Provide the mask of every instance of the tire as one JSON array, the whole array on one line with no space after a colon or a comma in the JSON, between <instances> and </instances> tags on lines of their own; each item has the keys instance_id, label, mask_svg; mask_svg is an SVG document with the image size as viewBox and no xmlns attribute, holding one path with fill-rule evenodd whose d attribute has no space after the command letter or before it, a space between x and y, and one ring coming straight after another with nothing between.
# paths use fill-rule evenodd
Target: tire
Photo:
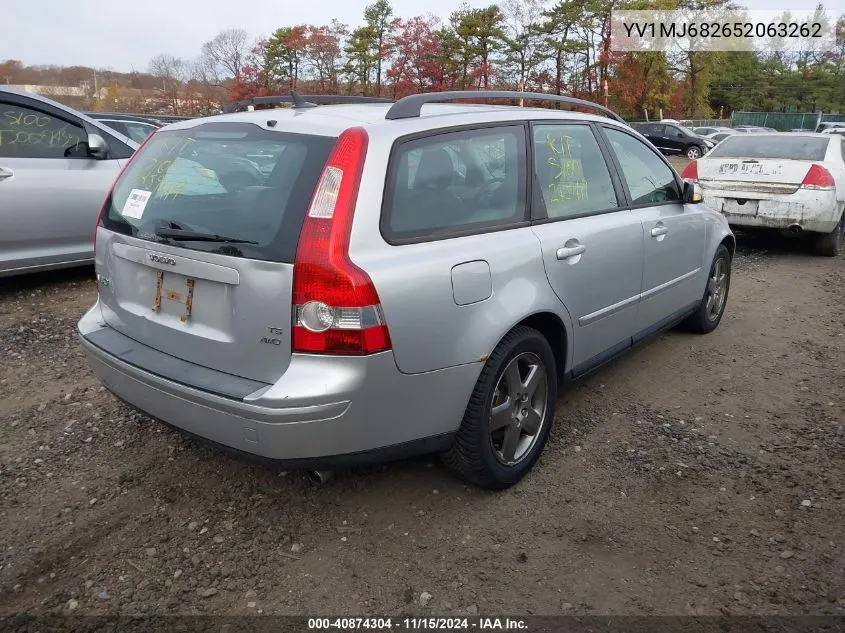
<instances>
[{"instance_id":1,"label":"tire","mask_svg":"<svg viewBox=\"0 0 845 633\"><path fill-rule=\"evenodd\" d=\"M831 233L825 234L818 238L815 243L815 251L820 255L830 257L835 257L841 252L845 241L845 213L844 211L837 226Z\"/></svg>"},{"instance_id":2,"label":"tire","mask_svg":"<svg viewBox=\"0 0 845 633\"><path fill-rule=\"evenodd\" d=\"M687 148L685 154L688 159L692 160L696 160L700 158L704 153L702 148L694 145Z\"/></svg>"},{"instance_id":3,"label":"tire","mask_svg":"<svg viewBox=\"0 0 845 633\"><path fill-rule=\"evenodd\" d=\"M701 301L695 312L682 323L682 328L690 332L702 334L710 333L718 327L726 307L730 287L731 271L731 258L730 253L726 246L723 244L718 247L711 265L707 284ZM719 291L715 301L720 301L717 310L712 310L710 302L715 290ZM723 283L718 286L716 280L717 275L720 280L724 276ZM716 272L720 269L721 273Z\"/></svg>"},{"instance_id":4,"label":"tire","mask_svg":"<svg viewBox=\"0 0 845 633\"><path fill-rule=\"evenodd\" d=\"M526 326L518 326L506 335L487 360L470 398L461 424L451 447L443 456L444 463L453 472L468 482L487 489L503 490L519 482L535 464L546 443L553 420L557 395L557 376L555 358L547 339L539 332ZM494 401L501 412L496 418L501 427L494 431L493 415ZM528 379L532 375L538 379L532 392ZM518 383L514 380L513 366L518 370ZM532 365L542 373L530 374ZM512 396L512 392L516 393L519 400ZM544 374L545 386L541 383Z\"/></svg>"}]
</instances>

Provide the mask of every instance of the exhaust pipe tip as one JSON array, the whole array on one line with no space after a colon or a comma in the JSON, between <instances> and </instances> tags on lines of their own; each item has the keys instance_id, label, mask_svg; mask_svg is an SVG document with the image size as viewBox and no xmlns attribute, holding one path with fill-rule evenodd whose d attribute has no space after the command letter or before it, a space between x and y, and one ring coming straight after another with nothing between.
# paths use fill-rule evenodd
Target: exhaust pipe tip
<instances>
[{"instance_id":1,"label":"exhaust pipe tip","mask_svg":"<svg viewBox=\"0 0 845 633\"><path fill-rule=\"evenodd\" d=\"M797 224L793 224L788 227L789 232L795 234L799 234L803 232L803 227L799 224L795 223Z\"/></svg>"},{"instance_id":2,"label":"exhaust pipe tip","mask_svg":"<svg viewBox=\"0 0 845 633\"><path fill-rule=\"evenodd\" d=\"M315 485L322 485L326 483L332 477L333 473L329 471L311 470L306 473L307 478L310 482Z\"/></svg>"}]
</instances>

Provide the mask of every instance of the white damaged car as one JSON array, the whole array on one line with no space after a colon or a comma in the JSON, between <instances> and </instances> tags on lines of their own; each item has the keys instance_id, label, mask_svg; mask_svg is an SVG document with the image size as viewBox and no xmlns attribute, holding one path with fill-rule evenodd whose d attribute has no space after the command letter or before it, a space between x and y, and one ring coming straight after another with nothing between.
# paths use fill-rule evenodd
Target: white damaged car
<instances>
[{"instance_id":1,"label":"white damaged car","mask_svg":"<svg viewBox=\"0 0 845 633\"><path fill-rule=\"evenodd\" d=\"M845 232L845 137L835 134L808 133L743 134L726 138L704 157L689 163L682 173L683 179L696 183L706 205L724 214L731 226L741 229L777 229L812 239L819 254L835 257L842 249Z\"/></svg>"}]
</instances>

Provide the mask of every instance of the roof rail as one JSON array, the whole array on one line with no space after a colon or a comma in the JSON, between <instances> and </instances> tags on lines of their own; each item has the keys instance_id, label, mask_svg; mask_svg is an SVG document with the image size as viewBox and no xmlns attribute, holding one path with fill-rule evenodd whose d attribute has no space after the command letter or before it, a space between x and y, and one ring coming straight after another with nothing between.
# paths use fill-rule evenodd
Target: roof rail
<instances>
[{"instance_id":1,"label":"roof rail","mask_svg":"<svg viewBox=\"0 0 845 633\"><path fill-rule=\"evenodd\" d=\"M244 111L249 105L271 105L283 103L292 103L295 108L309 108L319 105L342 104L377 103L395 103L395 100L383 98L369 97L350 95L301 95L294 91L287 95L255 97L226 104L222 107L223 113Z\"/></svg>"},{"instance_id":2,"label":"roof rail","mask_svg":"<svg viewBox=\"0 0 845 633\"><path fill-rule=\"evenodd\" d=\"M519 99L562 103L596 110L620 122L625 123L624 119L609 109L597 104L584 100L572 97L539 93L512 91L486 90L470 91L464 90L416 94L405 97L396 102L388 111L385 118L391 120L419 117L423 104L464 99Z\"/></svg>"}]
</instances>

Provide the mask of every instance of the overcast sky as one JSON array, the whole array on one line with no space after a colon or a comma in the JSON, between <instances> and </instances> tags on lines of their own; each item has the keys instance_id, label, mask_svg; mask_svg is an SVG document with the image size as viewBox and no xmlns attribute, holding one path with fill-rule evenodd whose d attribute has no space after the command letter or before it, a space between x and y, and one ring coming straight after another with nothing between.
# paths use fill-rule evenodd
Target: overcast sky
<instances>
[{"instance_id":1,"label":"overcast sky","mask_svg":"<svg viewBox=\"0 0 845 633\"><path fill-rule=\"evenodd\" d=\"M145 0L141 3L116 0L42 0L38 4L22 0L0 0L0 59L18 59L29 65L45 64L80 65L124 71L146 70L150 59L160 53L169 53L189 60L198 56L201 45L222 29L236 27L245 29L253 36L265 35L277 27L302 23L327 24L333 17L354 26L362 21L363 7L370 1L352 2L348 0ZM396 16L407 17L428 12L445 17L458 6L461 0L391 0ZM769 9L808 8L816 3L809 0L747 0L741 3L751 9ZM845 9L845 0L828 0L825 5L841 14ZM468 0L470 6L486 6L494 0Z\"/></svg>"}]
</instances>

